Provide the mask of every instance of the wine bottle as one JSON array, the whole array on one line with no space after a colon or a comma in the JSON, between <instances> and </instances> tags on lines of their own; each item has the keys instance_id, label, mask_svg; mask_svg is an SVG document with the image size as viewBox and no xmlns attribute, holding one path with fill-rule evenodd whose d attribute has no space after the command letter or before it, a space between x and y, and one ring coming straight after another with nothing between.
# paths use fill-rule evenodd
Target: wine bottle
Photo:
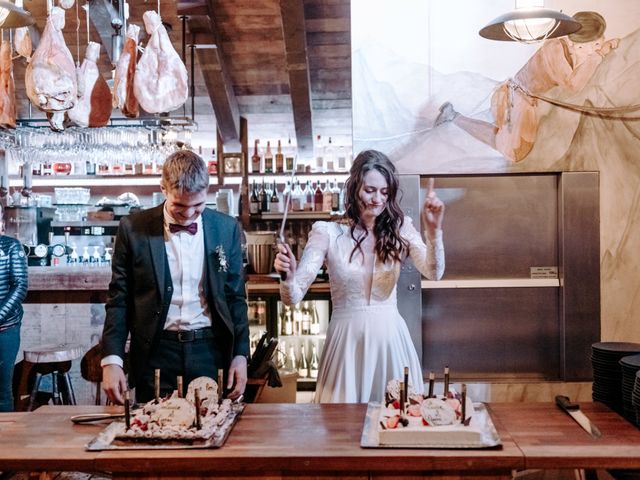
<instances>
[{"instance_id":1,"label":"wine bottle","mask_svg":"<svg viewBox=\"0 0 640 480\"><path fill-rule=\"evenodd\" d=\"M250 198L250 214L252 215L256 215L260 213L260 205L258 197L256 191L256 187L255 180L253 180L252 190Z\"/></svg>"},{"instance_id":2,"label":"wine bottle","mask_svg":"<svg viewBox=\"0 0 640 480\"><path fill-rule=\"evenodd\" d=\"M259 139L256 139L254 143L254 152L251 158L252 172L253 173L260 173L261 171L261 158L258 151L258 147Z\"/></svg>"},{"instance_id":3,"label":"wine bottle","mask_svg":"<svg viewBox=\"0 0 640 480\"><path fill-rule=\"evenodd\" d=\"M286 356L285 363L283 369L286 371L291 372L295 372L297 369L296 359L295 352L295 348L293 344L292 343L289 347L288 353Z\"/></svg>"},{"instance_id":4,"label":"wine bottle","mask_svg":"<svg viewBox=\"0 0 640 480\"><path fill-rule=\"evenodd\" d=\"M308 360L306 357L305 346L303 341L300 350L300 355L298 359L298 372L300 377L305 378L309 377L309 365Z\"/></svg>"},{"instance_id":5,"label":"wine bottle","mask_svg":"<svg viewBox=\"0 0 640 480\"><path fill-rule=\"evenodd\" d=\"M314 211L318 212L322 212L323 210L323 194L322 190L320 186L320 182L318 182L314 191Z\"/></svg>"},{"instance_id":6,"label":"wine bottle","mask_svg":"<svg viewBox=\"0 0 640 480\"><path fill-rule=\"evenodd\" d=\"M311 358L309 364L309 377L315 379L318 377L319 361L317 353L317 350L315 342L312 345L312 351Z\"/></svg>"},{"instance_id":7,"label":"wine bottle","mask_svg":"<svg viewBox=\"0 0 640 480\"><path fill-rule=\"evenodd\" d=\"M311 335L319 335L320 333L320 321L316 306L316 302L314 301L313 303L313 307L310 312L311 313L311 317L310 332Z\"/></svg>"},{"instance_id":8,"label":"wine bottle","mask_svg":"<svg viewBox=\"0 0 640 480\"><path fill-rule=\"evenodd\" d=\"M289 306L285 306L284 309L284 324L283 335L287 336L292 335L293 335L293 318L291 309Z\"/></svg>"},{"instance_id":9,"label":"wine bottle","mask_svg":"<svg viewBox=\"0 0 640 480\"><path fill-rule=\"evenodd\" d=\"M311 326L311 314L308 302L304 302L302 309L301 332L302 335L309 335Z\"/></svg>"},{"instance_id":10,"label":"wine bottle","mask_svg":"<svg viewBox=\"0 0 640 480\"><path fill-rule=\"evenodd\" d=\"M267 141L267 145L264 156L264 173L273 173L273 155L270 148L270 141Z\"/></svg>"},{"instance_id":11,"label":"wine bottle","mask_svg":"<svg viewBox=\"0 0 640 480\"><path fill-rule=\"evenodd\" d=\"M278 140L276 153L275 158L275 169L276 173L283 173L284 171L284 155L282 151L281 141L279 140Z\"/></svg>"},{"instance_id":12,"label":"wine bottle","mask_svg":"<svg viewBox=\"0 0 640 480\"><path fill-rule=\"evenodd\" d=\"M272 193L270 199L270 211L273 212L279 212L280 199L279 198L277 187L275 180L274 179Z\"/></svg>"},{"instance_id":13,"label":"wine bottle","mask_svg":"<svg viewBox=\"0 0 640 480\"><path fill-rule=\"evenodd\" d=\"M289 172L293 171L295 167L294 162L295 164L295 147L293 147L291 142L291 138L289 136L287 148L285 156L285 171Z\"/></svg>"},{"instance_id":14,"label":"wine bottle","mask_svg":"<svg viewBox=\"0 0 640 480\"><path fill-rule=\"evenodd\" d=\"M330 212L332 209L332 188L330 187L330 183L327 179L324 190L322 192L322 211L326 212Z\"/></svg>"},{"instance_id":15,"label":"wine bottle","mask_svg":"<svg viewBox=\"0 0 640 480\"><path fill-rule=\"evenodd\" d=\"M264 179L263 178L261 189L260 189L258 197L260 205L260 211L261 213L269 211L268 207L269 203L269 199L266 192Z\"/></svg>"}]
</instances>

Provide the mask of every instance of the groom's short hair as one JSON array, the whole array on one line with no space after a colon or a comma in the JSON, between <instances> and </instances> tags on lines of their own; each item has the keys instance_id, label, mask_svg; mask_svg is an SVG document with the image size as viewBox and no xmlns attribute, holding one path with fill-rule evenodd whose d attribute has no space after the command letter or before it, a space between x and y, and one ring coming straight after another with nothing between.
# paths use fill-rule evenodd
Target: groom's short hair
<instances>
[{"instance_id":1,"label":"groom's short hair","mask_svg":"<svg viewBox=\"0 0 640 480\"><path fill-rule=\"evenodd\" d=\"M209 185L209 176L206 164L202 158L197 154L189 150L181 150L170 155L165 161L162 167L162 174L161 185L168 191L195 193L208 189Z\"/></svg>"}]
</instances>

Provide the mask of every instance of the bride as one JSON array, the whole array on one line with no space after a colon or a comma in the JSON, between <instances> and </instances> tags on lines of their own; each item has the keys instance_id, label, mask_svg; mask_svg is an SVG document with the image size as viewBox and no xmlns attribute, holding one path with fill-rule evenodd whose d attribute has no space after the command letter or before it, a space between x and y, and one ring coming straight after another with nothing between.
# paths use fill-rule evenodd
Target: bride
<instances>
[{"instance_id":1,"label":"bride","mask_svg":"<svg viewBox=\"0 0 640 480\"><path fill-rule=\"evenodd\" d=\"M288 246L280 244L274 263L277 272L287 272L286 279L279 284L282 302L288 305L300 303L326 258L329 274L333 309L321 358L314 401L322 403L363 403L383 400L386 383L393 378L402 378L404 367L409 367L411 384L416 393L423 390L422 368L408 329L397 308L396 287L402 260L409 256L419 271L429 279L440 279L444 271L444 251L441 228L444 215L444 205L434 192L432 178L422 212L426 245L409 217L405 217L398 204L398 179L395 167L384 153L367 149L356 157L345 185L345 222L315 222L299 264Z\"/></svg>"}]
</instances>

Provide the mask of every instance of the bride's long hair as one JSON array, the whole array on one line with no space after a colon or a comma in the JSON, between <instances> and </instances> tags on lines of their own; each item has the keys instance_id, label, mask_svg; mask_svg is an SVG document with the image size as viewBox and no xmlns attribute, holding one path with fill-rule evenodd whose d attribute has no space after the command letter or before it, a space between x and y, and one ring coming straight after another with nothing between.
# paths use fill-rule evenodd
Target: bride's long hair
<instances>
[{"instance_id":1,"label":"bride's long hair","mask_svg":"<svg viewBox=\"0 0 640 480\"><path fill-rule=\"evenodd\" d=\"M350 170L350 175L345 183L345 218L349 220L351 237L355 240L355 246L351 253L350 262L357 251L364 256L361 246L368 233L367 229L362 220L363 203L360 199L359 194L365 175L372 170L376 170L385 178L387 185L387 200L384 210L375 220L373 231L375 238L375 250L377 258L384 264L387 260L401 260L404 252L408 250L408 242L401 237L400 230L404 222L404 215L398 204L399 184L395 166L384 153L374 150L365 150L358 154L354 161ZM357 226L365 233L357 238L355 232Z\"/></svg>"}]
</instances>

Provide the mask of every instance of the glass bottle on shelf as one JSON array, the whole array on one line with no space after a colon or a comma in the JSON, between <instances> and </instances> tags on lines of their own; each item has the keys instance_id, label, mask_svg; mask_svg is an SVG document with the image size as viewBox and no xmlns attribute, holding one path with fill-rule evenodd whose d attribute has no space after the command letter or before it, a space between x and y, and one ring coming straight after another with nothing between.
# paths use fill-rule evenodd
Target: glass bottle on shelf
<instances>
[{"instance_id":1,"label":"glass bottle on shelf","mask_svg":"<svg viewBox=\"0 0 640 480\"><path fill-rule=\"evenodd\" d=\"M320 182L318 181L314 190L314 211L318 212L322 212L323 210L323 193L320 184Z\"/></svg>"},{"instance_id":2,"label":"glass bottle on shelf","mask_svg":"<svg viewBox=\"0 0 640 480\"><path fill-rule=\"evenodd\" d=\"M302 342L300 350L300 355L297 362L298 364L298 372L300 377L305 378L309 377L309 365L307 357L306 358L305 344L306 343Z\"/></svg>"},{"instance_id":3,"label":"glass bottle on shelf","mask_svg":"<svg viewBox=\"0 0 640 480\"><path fill-rule=\"evenodd\" d=\"M331 203L331 211L336 212L340 211L340 189L338 184L337 179L334 179L334 182L331 189L332 198Z\"/></svg>"},{"instance_id":4,"label":"glass bottle on shelf","mask_svg":"<svg viewBox=\"0 0 640 480\"><path fill-rule=\"evenodd\" d=\"M293 334L296 335L300 335L301 333L302 313L301 309L300 304L298 304L294 306L292 314L293 318Z\"/></svg>"},{"instance_id":5,"label":"glass bottle on shelf","mask_svg":"<svg viewBox=\"0 0 640 480\"><path fill-rule=\"evenodd\" d=\"M314 196L315 194L315 190L312 186L308 179L304 190L305 196L305 211L313 211L315 204Z\"/></svg>"},{"instance_id":6,"label":"glass bottle on shelf","mask_svg":"<svg viewBox=\"0 0 640 480\"><path fill-rule=\"evenodd\" d=\"M328 180L325 184L325 187L322 192L322 211L327 212L331 212L332 208L332 189Z\"/></svg>"},{"instance_id":7,"label":"glass bottle on shelf","mask_svg":"<svg viewBox=\"0 0 640 480\"><path fill-rule=\"evenodd\" d=\"M211 175L217 175L217 160L215 148L212 151L211 157L209 159L207 163L208 173Z\"/></svg>"},{"instance_id":8,"label":"glass bottle on shelf","mask_svg":"<svg viewBox=\"0 0 640 480\"><path fill-rule=\"evenodd\" d=\"M310 329L310 335L320 335L320 321L317 309L316 302L312 302L313 307L310 311L311 318Z\"/></svg>"},{"instance_id":9,"label":"glass bottle on shelf","mask_svg":"<svg viewBox=\"0 0 640 480\"><path fill-rule=\"evenodd\" d=\"M270 199L270 211L275 213L280 212L280 200L275 179L273 183L272 193Z\"/></svg>"},{"instance_id":10,"label":"glass bottle on shelf","mask_svg":"<svg viewBox=\"0 0 640 480\"><path fill-rule=\"evenodd\" d=\"M275 158L275 172L278 173L283 173L284 171L284 155L282 151L282 148L280 139L279 139L277 144L277 148Z\"/></svg>"},{"instance_id":11,"label":"glass bottle on shelf","mask_svg":"<svg viewBox=\"0 0 640 480\"><path fill-rule=\"evenodd\" d=\"M250 198L250 214L255 215L260 213L260 205L258 197L256 190L256 187L255 180L253 180L252 188Z\"/></svg>"},{"instance_id":12,"label":"glass bottle on shelf","mask_svg":"<svg viewBox=\"0 0 640 480\"><path fill-rule=\"evenodd\" d=\"M347 150L344 145L341 145L338 149L336 161L337 165L337 171L338 171L342 172L347 171Z\"/></svg>"},{"instance_id":13,"label":"glass bottle on shelf","mask_svg":"<svg viewBox=\"0 0 640 480\"><path fill-rule=\"evenodd\" d=\"M260 213L268 211L267 210L266 206L267 204L267 200L264 180L263 178L261 187L258 193L259 211Z\"/></svg>"},{"instance_id":14,"label":"glass bottle on shelf","mask_svg":"<svg viewBox=\"0 0 640 480\"><path fill-rule=\"evenodd\" d=\"M319 363L319 359L318 359L316 343L312 341L312 351L308 369L310 378L317 379L318 375Z\"/></svg>"},{"instance_id":15,"label":"glass bottle on shelf","mask_svg":"<svg viewBox=\"0 0 640 480\"><path fill-rule=\"evenodd\" d=\"M288 306L284 306L283 311L283 322L282 335L288 336L293 335L293 320L291 308Z\"/></svg>"},{"instance_id":16,"label":"glass bottle on shelf","mask_svg":"<svg viewBox=\"0 0 640 480\"><path fill-rule=\"evenodd\" d=\"M329 137L328 142L324 149L324 159L325 171L330 172L335 171L335 151L334 147L332 143L332 139L333 138Z\"/></svg>"},{"instance_id":17,"label":"glass bottle on shelf","mask_svg":"<svg viewBox=\"0 0 640 480\"><path fill-rule=\"evenodd\" d=\"M295 167L294 162L295 164L295 146L294 148L291 142L291 139L289 136L287 148L285 154L285 171L289 172L293 171Z\"/></svg>"},{"instance_id":18,"label":"glass bottle on shelf","mask_svg":"<svg viewBox=\"0 0 640 480\"><path fill-rule=\"evenodd\" d=\"M251 167L252 173L260 173L261 171L261 158L258 149L259 139L254 140L254 152L251 158Z\"/></svg>"},{"instance_id":19,"label":"glass bottle on shelf","mask_svg":"<svg viewBox=\"0 0 640 480\"><path fill-rule=\"evenodd\" d=\"M282 208L284 212L285 205L287 204L287 200L288 196L291 196L292 193L291 188L291 184L289 180L286 181L285 187L282 194L283 203ZM292 200L290 197L289 201L288 206L289 211L293 210Z\"/></svg>"},{"instance_id":20,"label":"glass bottle on shelf","mask_svg":"<svg viewBox=\"0 0 640 480\"><path fill-rule=\"evenodd\" d=\"M295 188L292 193L292 197L291 202L293 211L303 211L305 208L306 200L306 196L301 188L299 180L296 180Z\"/></svg>"},{"instance_id":21,"label":"glass bottle on shelf","mask_svg":"<svg viewBox=\"0 0 640 480\"><path fill-rule=\"evenodd\" d=\"M288 347L284 365L282 369L289 372L293 372L297 371L296 359L295 352L295 347L292 341ZM286 345L285 348L286 350Z\"/></svg>"},{"instance_id":22,"label":"glass bottle on shelf","mask_svg":"<svg viewBox=\"0 0 640 480\"><path fill-rule=\"evenodd\" d=\"M267 141L267 144L264 156L264 173L273 173L274 169L273 168L273 155L271 151L270 145L270 141Z\"/></svg>"},{"instance_id":23,"label":"glass bottle on shelf","mask_svg":"<svg viewBox=\"0 0 640 480\"><path fill-rule=\"evenodd\" d=\"M313 170L319 173L324 172L325 168L324 157L324 148L321 141L321 135L317 135L316 142L314 146L314 153L315 161Z\"/></svg>"},{"instance_id":24,"label":"glass bottle on shelf","mask_svg":"<svg viewBox=\"0 0 640 480\"><path fill-rule=\"evenodd\" d=\"M311 314L308 302L304 301L302 308L301 327L301 335L309 335L311 332Z\"/></svg>"}]
</instances>

